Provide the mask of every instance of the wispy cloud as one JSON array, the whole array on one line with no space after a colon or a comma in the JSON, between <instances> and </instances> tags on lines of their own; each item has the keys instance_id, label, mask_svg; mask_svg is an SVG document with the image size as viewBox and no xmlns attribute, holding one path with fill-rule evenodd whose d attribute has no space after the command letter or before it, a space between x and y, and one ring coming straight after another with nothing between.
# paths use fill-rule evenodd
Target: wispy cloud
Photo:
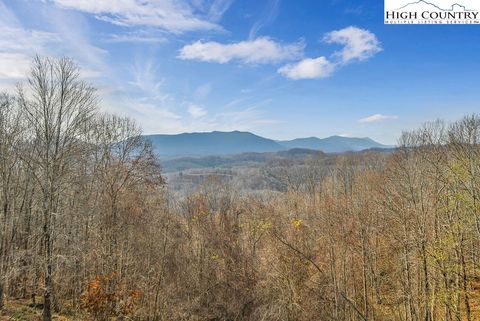
<instances>
[{"instance_id":1,"label":"wispy cloud","mask_svg":"<svg viewBox=\"0 0 480 321\"><path fill-rule=\"evenodd\" d=\"M46 6L41 12L43 16L43 22L46 26L50 27L61 40L60 45L56 46L52 49L53 55L66 55L74 59L81 64L82 67L95 70L100 73L106 75L109 73L106 58L110 55L107 50L98 46L94 42L94 38L91 37L90 26L87 19L79 13L62 10L53 6Z\"/></svg>"},{"instance_id":2,"label":"wispy cloud","mask_svg":"<svg viewBox=\"0 0 480 321\"><path fill-rule=\"evenodd\" d=\"M30 67L30 63L31 57L27 55L20 53L10 53L0 52L0 90L3 82L10 82L10 86L13 85L11 81L17 81L25 77ZM5 84L2 85L5 87L10 87Z\"/></svg>"},{"instance_id":3,"label":"wispy cloud","mask_svg":"<svg viewBox=\"0 0 480 321\"><path fill-rule=\"evenodd\" d=\"M97 78L105 73L103 59L108 52L91 44L88 38L82 34L82 29L76 18L69 14L60 16L57 10L41 10L37 16L39 20L45 22L41 24L50 31L47 31L27 28L20 24L14 13L0 2L0 45L0 67L2 76L0 80L2 88L11 88L13 84L25 78L29 70L32 58L36 55L57 57L62 56L68 56L74 58L82 67L81 76L88 78ZM49 18L45 21L41 20L45 16Z\"/></svg>"},{"instance_id":4,"label":"wispy cloud","mask_svg":"<svg viewBox=\"0 0 480 321\"><path fill-rule=\"evenodd\" d=\"M194 104L190 104L190 105L188 108L188 113L194 118L199 118L204 116L207 115L207 111L202 107Z\"/></svg>"},{"instance_id":5,"label":"wispy cloud","mask_svg":"<svg viewBox=\"0 0 480 321\"><path fill-rule=\"evenodd\" d=\"M268 0L267 4L261 18L255 22L253 26L251 28L249 34L249 39L254 39L257 35L261 28L267 26L273 22L276 18L278 14L279 8L280 0Z\"/></svg>"},{"instance_id":6,"label":"wispy cloud","mask_svg":"<svg viewBox=\"0 0 480 321\"><path fill-rule=\"evenodd\" d=\"M204 117L194 118L192 122L185 121L184 125L188 131L204 131L219 130L226 131L239 130L252 131L270 125L278 123L277 120L266 117L262 108L272 103L271 98L258 101L253 101L244 104L240 104L228 111L222 111L215 113L209 113L209 117Z\"/></svg>"},{"instance_id":7,"label":"wispy cloud","mask_svg":"<svg viewBox=\"0 0 480 321\"><path fill-rule=\"evenodd\" d=\"M398 116L394 115L389 115L375 114L361 119L357 122L365 124L368 123L375 123L390 120L394 120L398 119Z\"/></svg>"},{"instance_id":8,"label":"wispy cloud","mask_svg":"<svg viewBox=\"0 0 480 321\"><path fill-rule=\"evenodd\" d=\"M34 55L49 56L68 56L74 58L82 66L82 77L95 78L105 74L105 67L104 60L108 52L92 44L88 36L84 34L85 26L83 19L80 15L64 12L48 5L37 12L36 18L44 30L34 29L25 27L17 18L14 12L7 7L4 3L0 1L0 88L5 89L11 89L15 82L20 81L26 77L30 67L31 61Z\"/></svg>"},{"instance_id":9,"label":"wispy cloud","mask_svg":"<svg viewBox=\"0 0 480 321\"><path fill-rule=\"evenodd\" d=\"M304 47L305 45L301 42L290 44L282 44L267 37L261 37L256 39L229 44L224 44L216 42L206 42L198 41L192 44L186 46L181 49L178 58L186 60L196 60L219 63L223 64L232 61L238 61L242 63L253 64L264 64L275 63L287 60L299 59L303 54Z\"/></svg>"},{"instance_id":10,"label":"wispy cloud","mask_svg":"<svg viewBox=\"0 0 480 321\"><path fill-rule=\"evenodd\" d=\"M222 0L213 1L208 8L208 14L204 15L197 15L189 1L181 0L145 1L141 0L117 1L81 0L49 0L61 7L80 11L94 15L98 19L122 26L154 26L170 32L177 33L200 30L221 30L222 28L216 23L228 8L232 1Z\"/></svg>"},{"instance_id":11,"label":"wispy cloud","mask_svg":"<svg viewBox=\"0 0 480 321\"><path fill-rule=\"evenodd\" d=\"M224 14L230 7L234 1L235 0L213 0L213 1L208 10L208 16L212 22L213 21L218 22L223 16Z\"/></svg>"},{"instance_id":12,"label":"wispy cloud","mask_svg":"<svg viewBox=\"0 0 480 321\"><path fill-rule=\"evenodd\" d=\"M49 45L57 44L62 40L57 34L35 30L29 30L18 27L0 27L0 50L4 52L39 52L37 51L45 52Z\"/></svg>"},{"instance_id":13,"label":"wispy cloud","mask_svg":"<svg viewBox=\"0 0 480 321\"><path fill-rule=\"evenodd\" d=\"M278 123L278 120L265 118L262 112L255 107L252 107L237 111L222 113L217 116L218 125L222 126L223 130L249 130L267 125L275 124Z\"/></svg>"},{"instance_id":14,"label":"wispy cloud","mask_svg":"<svg viewBox=\"0 0 480 321\"><path fill-rule=\"evenodd\" d=\"M14 13L0 0L0 26L4 27L7 26L14 27L18 27L21 25Z\"/></svg>"},{"instance_id":15,"label":"wispy cloud","mask_svg":"<svg viewBox=\"0 0 480 321\"><path fill-rule=\"evenodd\" d=\"M152 43L160 43L177 36L169 33L203 29L178 26L165 26L150 24L149 20L160 12L143 12L136 15L126 14L127 3L134 7L130 13L143 6L164 6L168 2L184 13L185 17L199 19L208 24L207 28L219 29L218 22L231 4L233 0L188 0L188 5L181 5L184 1L141 1L131 0L119 2L105 1L44 0L34 4L28 3L24 5L35 12L35 21L20 23L15 14L0 0L0 90L24 79L30 67L32 55L37 54L48 56L70 56L81 65L82 76L92 77L91 82L98 88L102 110L131 117L138 121L147 133L175 133L187 131L232 130L253 130L277 121L264 116L263 107L272 101L266 100L244 104L239 102L230 106L211 106L208 99L214 86L207 80L195 88L188 99L168 88L164 81L169 75L160 68L162 61ZM250 43L245 43L220 50L228 59L250 64L267 63L302 58L304 43L284 44L268 38L260 38ZM109 28L108 34L98 31L96 24L91 24L84 13L89 13L100 19L112 19L112 23L128 25L132 28ZM115 43L127 43L149 49L134 53L138 59L133 59L128 53L121 57L110 50ZM201 6L201 10L193 7L194 1ZM148 18L136 24L136 19ZM128 59L120 64L118 59Z\"/></svg>"},{"instance_id":16,"label":"wispy cloud","mask_svg":"<svg viewBox=\"0 0 480 321\"><path fill-rule=\"evenodd\" d=\"M167 107L154 103L131 97L127 94L119 92L115 90L107 94L102 94L103 100L102 109L107 112L130 117L134 119L141 125L144 132L149 133L177 133L184 130L184 123L181 116L177 113L168 109Z\"/></svg>"},{"instance_id":17,"label":"wispy cloud","mask_svg":"<svg viewBox=\"0 0 480 321\"><path fill-rule=\"evenodd\" d=\"M196 88L193 95L196 100L204 100L210 93L212 89L212 84L210 83L206 83Z\"/></svg>"},{"instance_id":18,"label":"wispy cloud","mask_svg":"<svg viewBox=\"0 0 480 321\"><path fill-rule=\"evenodd\" d=\"M59 43L60 39L57 35L53 33L31 30L27 30L20 27L14 27L4 26L0 28L0 89L5 89L12 88L15 82L22 80L27 74L30 68L32 54L38 54L43 55L51 53L50 47ZM1 21L2 16L0 16Z\"/></svg>"},{"instance_id":19,"label":"wispy cloud","mask_svg":"<svg viewBox=\"0 0 480 321\"><path fill-rule=\"evenodd\" d=\"M132 80L127 83L132 86L134 90L140 91L141 96L146 96L155 99L162 98L164 95L161 90L161 87L164 81L164 80L158 77L158 66L152 58L143 58L141 59L136 59L134 63L130 68Z\"/></svg>"},{"instance_id":20,"label":"wispy cloud","mask_svg":"<svg viewBox=\"0 0 480 321\"><path fill-rule=\"evenodd\" d=\"M138 31L136 32L127 33L119 34L113 34L108 36L105 40L112 43L139 43L158 44L165 43L169 40L165 37L156 35L154 33L150 33L143 31Z\"/></svg>"},{"instance_id":21,"label":"wispy cloud","mask_svg":"<svg viewBox=\"0 0 480 321\"><path fill-rule=\"evenodd\" d=\"M205 107L189 103L186 106L186 116L180 111L170 110L166 105L180 105L173 102L166 104L146 102L141 99L135 99L114 91L104 96L104 111L111 112L131 117L141 124L144 132L148 134L164 133L165 134L175 134L181 132L197 132L217 130L224 131L241 130L250 131L254 131L269 125L278 123L277 120L265 117L261 107L271 103L271 100L266 100L244 106L236 106L235 110L215 112L209 112Z\"/></svg>"}]
</instances>

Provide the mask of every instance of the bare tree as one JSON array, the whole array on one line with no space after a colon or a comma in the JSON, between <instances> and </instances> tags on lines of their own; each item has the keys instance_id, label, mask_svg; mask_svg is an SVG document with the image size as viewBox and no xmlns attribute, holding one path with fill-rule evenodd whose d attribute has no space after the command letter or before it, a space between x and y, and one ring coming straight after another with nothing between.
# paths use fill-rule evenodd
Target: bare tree
<instances>
[{"instance_id":1,"label":"bare tree","mask_svg":"<svg viewBox=\"0 0 480 321\"><path fill-rule=\"evenodd\" d=\"M54 222L58 209L59 199L67 181L68 173L75 164L77 155L81 152L82 146L81 142L96 107L96 101L95 90L79 78L79 69L74 62L66 58L59 59L41 58L37 56L34 60L26 89L19 87L18 92L19 104L28 128L28 142L30 149L28 155L24 155L25 164L30 167L42 194L43 237L45 280L43 320L48 321L52 320L53 272L53 231Z\"/></svg>"},{"instance_id":2,"label":"bare tree","mask_svg":"<svg viewBox=\"0 0 480 321\"><path fill-rule=\"evenodd\" d=\"M1 212L0 235L0 308L3 308L4 286L7 269L7 261L10 257L10 253L11 245L7 237L12 234L12 205L15 194L16 181L15 171L19 164L18 158L15 149L21 141L21 132L20 119L16 110L14 98L6 93L0 93L0 189Z\"/></svg>"}]
</instances>

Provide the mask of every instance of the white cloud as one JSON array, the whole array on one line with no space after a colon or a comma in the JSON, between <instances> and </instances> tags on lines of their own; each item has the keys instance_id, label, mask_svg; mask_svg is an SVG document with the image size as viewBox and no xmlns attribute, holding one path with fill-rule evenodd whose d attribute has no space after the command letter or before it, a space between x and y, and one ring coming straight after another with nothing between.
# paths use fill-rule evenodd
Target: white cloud
<instances>
[{"instance_id":1,"label":"white cloud","mask_svg":"<svg viewBox=\"0 0 480 321\"><path fill-rule=\"evenodd\" d=\"M340 58L342 63L346 64L355 61L362 61L372 57L377 53L381 51L380 43L375 34L367 30L351 26L343 29L330 32L325 35L324 40L328 43L332 43L344 45L343 49L335 53L334 55Z\"/></svg>"},{"instance_id":2,"label":"white cloud","mask_svg":"<svg viewBox=\"0 0 480 321\"><path fill-rule=\"evenodd\" d=\"M333 73L335 69L335 65L326 58L324 57L319 57L314 59L310 58L304 59L297 63L293 64L289 64L282 67L277 72L286 77L294 80L305 79L310 79L325 78L329 76Z\"/></svg>"},{"instance_id":3,"label":"white cloud","mask_svg":"<svg viewBox=\"0 0 480 321\"><path fill-rule=\"evenodd\" d=\"M334 53L330 58L320 57L314 59L310 58L304 59L297 63L286 65L278 69L278 73L286 77L294 80L305 79L316 79L329 77L340 67L356 61L364 61L381 51L380 43L375 35L369 31L352 26L343 29L330 32L325 35L324 40L328 43L340 44L345 45L343 49Z\"/></svg>"},{"instance_id":4,"label":"white cloud","mask_svg":"<svg viewBox=\"0 0 480 321\"><path fill-rule=\"evenodd\" d=\"M46 55L49 51L49 47L54 44L58 44L59 38L55 34L46 32L27 30L21 28L4 26L6 27L0 27L0 89L11 89L15 83L25 78L30 68L30 65L33 55L37 54Z\"/></svg>"},{"instance_id":5,"label":"white cloud","mask_svg":"<svg viewBox=\"0 0 480 321\"><path fill-rule=\"evenodd\" d=\"M263 64L274 63L286 60L298 59L303 55L304 44L300 42L298 43L283 45L267 37L261 37L256 39L252 40L229 44L223 44L216 42L206 42L198 41L192 44L186 46L181 49L178 58L188 60L198 60L208 62L214 62L223 64L235 60L245 63L252 64Z\"/></svg>"},{"instance_id":6,"label":"white cloud","mask_svg":"<svg viewBox=\"0 0 480 321\"><path fill-rule=\"evenodd\" d=\"M389 120L394 120L398 119L398 116L392 115L385 115L379 114L375 114L368 117L363 118L359 120L359 123L374 123Z\"/></svg>"},{"instance_id":7,"label":"white cloud","mask_svg":"<svg viewBox=\"0 0 480 321\"><path fill-rule=\"evenodd\" d=\"M190 104L189 108L188 106L188 111L190 115L194 118L200 118L206 115L207 113L207 112L204 108L194 104Z\"/></svg>"},{"instance_id":8,"label":"white cloud","mask_svg":"<svg viewBox=\"0 0 480 321\"><path fill-rule=\"evenodd\" d=\"M103 20L114 24L126 26L154 26L171 32L178 33L199 30L219 30L222 28L213 21L218 20L228 8L232 1L218 0L214 1L208 8L208 13L201 15L196 14L194 9L188 1L182 0L158 0L154 1L136 0L113 0L109 1L101 0L50 0L54 3L64 8L72 9L88 13L95 15L97 19Z\"/></svg>"},{"instance_id":9,"label":"white cloud","mask_svg":"<svg viewBox=\"0 0 480 321\"><path fill-rule=\"evenodd\" d=\"M29 70L30 66L31 57L24 54L18 53L0 53L0 80L10 80L17 81L25 77L25 76Z\"/></svg>"},{"instance_id":10,"label":"white cloud","mask_svg":"<svg viewBox=\"0 0 480 321\"><path fill-rule=\"evenodd\" d=\"M0 88L11 89L15 83L25 79L29 71L32 58L36 55L57 57L62 56L69 56L75 59L82 67L82 77L97 78L106 75L103 58L107 55L106 51L91 44L84 32L84 23L83 18L80 14L68 13L51 6L39 12L39 25L43 25L48 31L24 28L11 10L0 2Z\"/></svg>"}]
</instances>

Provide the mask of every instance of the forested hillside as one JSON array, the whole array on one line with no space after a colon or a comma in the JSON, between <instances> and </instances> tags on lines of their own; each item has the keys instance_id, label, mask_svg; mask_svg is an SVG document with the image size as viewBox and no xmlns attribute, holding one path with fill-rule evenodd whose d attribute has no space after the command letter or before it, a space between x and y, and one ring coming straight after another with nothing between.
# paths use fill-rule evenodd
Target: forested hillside
<instances>
[{"instance_id":1,"label":"forested hillside","mask_svg":"<svg viewBox=\"0 0 480 321\"><path fill-rule=\"evenodd\" d=\"M80 79L77 66L68 59L35 58L28 80L14 93L2 94L0 104L0 306L4 320L52 320L52 315L61 315L64 320L302 321L336 320L343 321L451 321L480 320L480 115L470 115L454 123L435 122L400 137L398 150L390 154L376 152L334 156L326 167L322 154L314 155L301 166L284 166L272 174L286 186L275 193L247 193L213 177L195 191L183 197L173 197L162 177L160 163L132 120L98 112L99 103L94 88ZM22 303L29 316L18 308Z\"/></svg>"}]
</instances>

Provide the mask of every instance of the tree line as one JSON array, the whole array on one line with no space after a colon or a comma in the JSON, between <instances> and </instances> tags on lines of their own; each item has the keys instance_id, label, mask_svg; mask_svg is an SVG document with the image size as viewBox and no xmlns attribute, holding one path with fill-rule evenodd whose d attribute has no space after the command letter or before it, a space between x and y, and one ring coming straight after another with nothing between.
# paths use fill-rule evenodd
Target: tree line
<instances>
[{"instance_id":1,"label":"tree line","mask_svg":"<svg viewBox=\"0 0 480 321\"><path fill-rule=\"evenodd\" d=\"M452 123L437 121L402 135L396 151L389 155L374 153L339 155L329 167L312 157L302 169L300 181L295 168L270 174L287 184L287 190L281 193L247 194L213 178L195 192L180 198L172 197L162 177L158 160L132 120L99 112L95 89L79 77L79 69L72 60L36 57L27 81L12 95L2 94L0 98L0 307L12 300L23 300L42 308L42 319L49 321L56 312L81 320L116 320L255 321L259 320L298 321L338 320L353 321L474 321L480 318L480 116L471 115Z\"/></svg>"}]
</instances>

